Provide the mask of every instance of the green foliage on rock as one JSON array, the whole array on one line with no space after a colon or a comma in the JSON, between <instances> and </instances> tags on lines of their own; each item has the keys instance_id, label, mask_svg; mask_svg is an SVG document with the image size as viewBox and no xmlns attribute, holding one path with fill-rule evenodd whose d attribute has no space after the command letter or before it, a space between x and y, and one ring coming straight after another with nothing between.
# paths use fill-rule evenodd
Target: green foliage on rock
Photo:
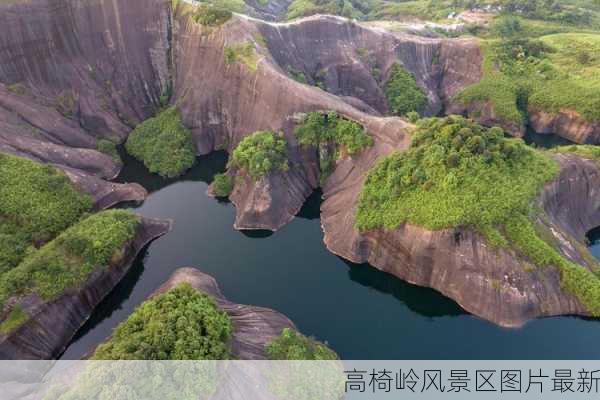
<instances>
[{"instance_id":1,"label":"green foliage on rock","mask_svg":"<svg viewBox=\"0 0 600 400\"><path fill-rule=\"evenodd\" d=\"M372 137L368 135L363 127L357 123L344 118L335 112L324 113L314 112L309 112L304 118L302 122L295 128L295 134L300 144L318 146L322 143L326 142L330 142L343 147L343 150L352 155L356 154L368 147L372 146L374 142Z\"/></svg>"},{"instance_id":2,"label":"green foliage on rock","mask_svg":"<svg viewBox=\"0 0 600 400\"><path fill-rule=\"evenodd\" d=\"M125 210L111 210L92 215L69 228L47 244L27 255L19 265L2 274L0 282L0 308L5 305L7 300L14 297L21 297L35 293L47 301L54 300L67 290L83 284L94 270L117 263L123 256L122 250L125 243L133 238L140 219Z\"/></svg>"},{"instance_id":3,"label":"green foliage on rock","mask_svg":"<svg viewBox=\"0 0 600 400\"><path fill-rule=\"evenodd\" d=\"M313 339L307 337L290 328L285 328L282 332L280 336L273 340L267 345L266 350L269 359L274 360L338 360L337 354L325 345Z\"/></svg>"},{"instance_id":4,"label":"green foliage on rock","mask_svg":"<svg viewBox=\"0 0 600 400\"><path fill-rule=\"evenodd\" d=\"M195 159L195 148L191 133L182 123L180 115L175 107L170 107L161 112L155 117L149 119L138 125L130 135L126 143L126 150L133 156L144 163L150 172L169 178L177 177L193 166Z\"/></svg>"},{"instance_id":5,"label":"green foliage on rock","mask_svg":"<svg viewBox=\"0 0 600 400\"><path fill-rule=\"evenodd\" d=\"M568 145L566 146L561 146L553 148L552 151L556 153L561 153L574 154L579 156L583 158L589 159L600 163L600 146L588 145Z\"/></svg>"},{"instance_id":6,"label":"green foliage on rock","mask_svg":"<svg viewBox=\"0 0 600 400\"><path fill-rule=\"evenodd\" d=\"M112 157L113 160L118 163L121 163L121 159L119 154L115 143L109 140L105 139L100 139L97 143L97 150Z\"/></svg>"},{"instance_id":7,"label":"green foliage on rock","mask_svg":"<svg viewBox=\"0 0 600 400\"><path fill-rule=\"evenodd\" d=\"M476 103L489 105L497 117L511 122L522 123L531 111L542 111L552 113L567 111L578 113L587 122L600 122L600 79L597 73L600 62L600 58L595 56L600 49L600 35L567 33L545 36L540 39L532 39L517 37L506 37L501 40L486 41L482 44L484 56L483 75L481 81L468 87L456 96L455 100L468 105Z\"/></svg>"},{"instance_id":8,"label":"green foliage on rock","mask_svg":"<svg viewBox=\"0 0 600 400\"><path fill-rule=\"evenodd\" d=\"M47 241L53 238L69 226L78 221L83 214L91 209L92 205L91 197L78 191L65 174L52 166L40 164L28 159L0 153L0 274L16 266L22 259L29 248Z\"/></svg>"},{"instance_id":9,"label":"green foliage on rock","mask_svg":"<svg viewBox=\"0 0 600 400\"><path fill-rule=\"evenodd\" d=\"M390 110L393 114L402 116L412 112L421 112L427 104L427 97L422 90L417 84L414 76L399 64L394 64L390 72L390 76L385 86L385 93Z\"/></svg>"},{"instance_id":10,"label":"green foliage on rock","mask_svg":"<svg viewBox=\"0 0 600 400\"><path fill-rule=\"evenodd\" d=\"M569 261L557 249L557 245L539 222L543 215L534 205L534 200L543 186L558 175L558 164L545 153L528 147L519 139L505 139L500 128L486 129L463 117L452 116L442 119L426 119L419 121L411 146L406 152L394 154L382 160L370 171L359 200L356 223L360 230L394 229L406 222L432 230L459 227L466 227L480 233L493 247L514 249L537 267L555 267L560 271L562 287L581 301L592 315L600 316L600 279L589 269ZM597 155L596 150L582 148L578 153Z\"/></svg>"},{"instance_id":11,"label":"green foliage on rock","mask_svg":"<svg viewBox=\"0 0 600 400\"><path fill-rule=\"evenodd\" d=\"M468 226L486 234L506 220L507 216L517 213L528 213L532 201L544 184L554 178L558 171L557 163L543 154L528 147L519 139L505 139L500 128L486 129L463 117L452 116L442 119L423 119L419 123L410 148L406 152L394 154L384 159L369 173L359 202L357 224L362 231L385 227L392 229L406 222L433 230L461 226Z\"/></svg>"},{"instance_id":12,"label":"green foliage on rock","mask_svg":"<svg viewBox=\"0 0 600 400\"><path fill-rule=\"evenodd\" d=\"M229 342L233 327L227 314L219 310L213 299L193 288L188 283L183 283L145 302L133 312L131 316L117 327L108 341L98 347L92 359L99 360L221 360L230 358Z\"/></svg>"},{"instance_id":13,"label":"green foliage on rock","mask_svg":"<svg viewBox=\"0 0 600 400\"><path fill-rule=\"evenodd\" d=\"M287 15L288 20L318 14L327 14L338 15L349 18L362 19L366 17L369 13L373 11L374 7L381 3L377 0L294 0L288 8Z\"/></svg>"},{"instance_id":14,"label":"green foliage on rock","mask_svg":"<svg viewBox=\"0 0 600 400\"><path fill-rule=\"evenodd\" d=\"M236 168L240 169L246 172L255 179L259 179L268 174L275 171L286 171L289 169L287 153L287 142L283 135L275 133L271 131L258 131L244 138L234 150L230 166Z\"/></svg>"},{"instance_id":15,"label":"green foliage on rock","mask_svg":"<svg viewBox=\"0 0 600 400\"><path fill-rule=\"evenodd\" d=\"M194 21L204 26L212 27L216 27L221 25L228 21L232 17L232 13L230 10L209 4L200 4L195 10L192 17Z\"/></svg>"},{"instance_id":16,"label":"green foliage on rock","mask_svg":"<svg viewBox=\"0 0 600 400\"><path fill-rule=\"evenodd\" d=\"M233 190L234 186L234 177L230 176L226 174L217 174L214 178L213 186L214 194L218 197L228 197Z\"/></svg>"},{"instance_id":17,"label":"green foliage on rock","mask_svg":"<svg viewBox=\"0 0 600 400\"><path fill-rule=\"evenodd\" d=\"M247 42L243 43L240 43L224 47L224 55L226 64L231 65L237 62L244 64L251 72L256 72L258 67L258 54L256 53L256 49L253 43Z\"/></svg>"},{"instance_id":18,"label":"green foliage on rock","mask_svg":"<svg viewBox=\"0 0 600 400\"><path fill-rule=\"evenodd\" d=\"M15 306L11 311L6 318L0 325L0 335L8 334L16 329L26 322L29 318L29 317L20 306Z\"/></svg>"}]
</instances>

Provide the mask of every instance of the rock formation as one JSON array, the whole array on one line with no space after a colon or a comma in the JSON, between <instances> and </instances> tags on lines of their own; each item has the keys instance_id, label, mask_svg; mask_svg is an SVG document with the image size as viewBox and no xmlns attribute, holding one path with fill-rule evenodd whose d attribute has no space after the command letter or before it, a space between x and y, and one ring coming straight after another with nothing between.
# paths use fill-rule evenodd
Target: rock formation
<instances>
[{"instance_id":1,"label":"rock formation","mask_svg":"<svg viewBox=\"0 0 600 400\"><path fill-rule=\"evenodd\" d=\"M124 256L118 264L108 268L100 269L93 273L82 287L70 290L54 301L46 302L38 296L34 295L28 297L22 304L25 311L31 316L29 320L15 330L5 335L0 335L0 359L46 359L57 358L64 350L79 328L87 321L94 309L122 278L128 271L135 258L142 248L154 239L166 233L171 229L170 222L148 219L144 218L137 229L134 239L126 244L123 249Z\"/></svg>"},{"instance_id":2,"label":"rock formation","mask_svg":"<svg viewBox=\"0 0 600 400\"><path fill-rule=\"evenodd\" d=\"M285 316L273 310L261 307L237 304L226 299L222 294L215 279L209 275L205 274L194 268L182 268L175 271L172 275L152 296L162 293L182 283L188 283L194 288L211 296L216 302L218 307L229 315L233 325L231 349L233 358L243 360L260 360L267 359L265 348L267 344L280 335L284 328L296 329L294 324Z\"/></svg>"}]
</instances>

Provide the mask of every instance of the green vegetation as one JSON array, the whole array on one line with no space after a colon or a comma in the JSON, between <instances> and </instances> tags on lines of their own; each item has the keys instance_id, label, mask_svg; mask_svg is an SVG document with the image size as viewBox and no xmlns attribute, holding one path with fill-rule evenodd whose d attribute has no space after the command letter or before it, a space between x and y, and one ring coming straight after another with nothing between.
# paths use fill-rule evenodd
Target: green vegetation
<instances>
[{"instance_id":1,"label":"green vegetation","mask_svg":"<svg viewBox=\"0 0 600 400\"><path fill-rule=\"evenodd\" d=\"M542 186L557 174L559 168L554 161L542 154L528 147L519 139L505 139L500 128L486 129L471 121L457 116L452 116L442 119L424 119L420 120L409 151L394 154L382 160L369 174L359 202L357 224L362 231L383 227L392 229L406 222L433 230L461 226L469 226L485 234L491 232L504 223L507 217L516 213L529 214L531 202Z\"/></svg>"},{"instance_id":2,"label":"green vegetation","mask_svg":"<svg viewBox=\"0 0 600 400\"><path fill-rule=\"evenodd\" d=\"M588 145L570 145L566 146L562 146L553 148L552 151L556 153L569 153L577 155L583 158L589 159L600 163L600 146Z\"/></svg>"},{"instance_id":3,"label":"green vegetation","mask_svg":"<svg viewBox=\"0 0 600 400\"><path fill-rule=\"evenodd\" d=\"M75 98L72 93L62 93L56 97L55 102L55 106L56 110L64 116L70 118L74 116L75 112L76 102Z\"/></svg>"},{"instance_id":4,"label":"green vegetation","mask_svg":"<svg viewBox=\"0 0 600 400\"><path fill-rule=\"evenodd\" d=\"M16 266L26 254L28 248L42 243L51 239L68 227L79 220L83 214L91 209L93 200L89 196L79 192L64 173L51 166L40 164L27 159L0 153L0 274Z\"/></svg>"},{"instance_id":5,"label":"green vegetation","mask_svg":"<svg viewBox=\"0 0 600 400\"><path fill-rule=\"evenodd\" d=\"M359 201L356 226L362 231L382 228L393 229L406 222L433 230L462 226L470 228L482 234L492 246L514 248L538 267L555 267L560 270L562 287L580 299L592 315L600 316L600 279L590 270L566 260L558 251L552 235L539 223L540 213L533 205L533 200L544 185L558 174L558 164L544 153L528 147L519 139L505 139L500 128L486 129L462 117L452 116L442 119L420 119L410 149L404 153L396 153L384 159L369 173ZM596 156L597 150L584 148L576 152Z\"/></svg>"},{"instance_id":6,"label":"green vegetation","mask_svg":"<svg viewBox=\"0 0 600 400\"><path fill-rule=\"evenodd\" d=\"M143 303L128 319L117 327L109 341L99 346L92 359L99 360L218 360L230 358L229 340L233 329L227 314L220 310L209 296L196 290L188 284L184 283Z\"/></svg>"},{"instance_id":7,"label":"green vegetation","mask_svg":"<svg viewBox=\"0 0 600 400\"><path fill-rule=\"evenodd\" d=\"M170 107L161 112L155 117L149 119L138 125L130 135L126 143L127 152L144 163L150 172L159 174L164 177L172 178L181 175L195 163L195 148L191 133L188 129L183 126L180 115L175 107Z\"/></svg>"},{"instance_id":8,"label":"green vegetation","mask_svg":"<svg viewBox=\"0 0 600 400\"><path fill-rule=\"evenodd\" d=\"M4 306L7 300L14 297L21 297L35 293L47 301L53 300L68 290L84 283L95 269L112 265L120 260L124 255L122 251L124 243L132 239L139 222L139 218L124 210L115 210L98 213L85 219L69 228L47 244L27 255L19 265L2 274L0 282L0 309Z\"/></svg>"},{"instance_id":9,"label":"green vegetation","mask_svg":"<svg viewBox=\"0 0 600 400\"><path fill-rule=\"evenodd\" d=\"M499 34L503 35L502 40L492 40L483 43L484 55L483 77L480 82L467 88L457 96L456 100L469 104L476 102L490 104L498 117L511 122L522 123L527 117L529 112L539 110L549 112L568 110L576 112L589 122L600 122L600 77L597 73L600 61L597 55L600 50L600 35L594 34L567 33L544 36L539 39L522 38L524 34L520 24L510 19L499 27Z\"/></svg>"},{"instance_id":10,"label":"green vegetation","mask_svg":"<svg viewBox=\"0 0 600 400\"><path fill-rule=\"evenodd\" d=\"M322 143L329 142L342 146L344 151L351 155L357 154L364 149L373 145L373 138L367 134L364 128L359 124L341 117L335 112L324 113L314 112L310 112L304 118L301 124L296 127L295 134L300 144L318 146Z\"/></svg>"},{"instance_id":11,"label":"green vegetation","mask_svg":"<svg viewBox=\"0 0 600 400\"><path fill-rule=\"evenodd\" d=\"M422 89L417 84L414 76L399 64L394 64L391 70L389 78L385 86L385 93L390 110L393 114L401 116L408 114L410 112L421 112L427 104L427 98Z\"/></svg>"},{"instance_id":12,"label":"green vegetation","mask_svg":"<svg viewBox=\"0 0 600 400\"><path fill-rule=\"evenodd\" d=\"M287 142L283 135L268 131L258 131L244 138L238 145L234 151L230 166L236 168L240 169L246 172L255 179L259 179L273 171L287 171L289 167L287 155Z\"/></svg>"},{"instance_id":13,"label":"green vegetation","mask_svg":"<svg viewBox=\"0 0 600 400\"><path fill-rule=\"evenodd\" d=\"M303 72L296 69L291 66L288 66L288 75L293 79L298 82L303 84L307 84L308 82L304 73Z\"/></svg>"},{"instance_id":14,"label":"green vegetation","mask_svg":"<svg viewBox=\"0 0 600 400\"><path fill-rule=\"evenodd\" d=\"M120 163L121 163L121 159L119 154L115 143L109 140L105 139L100 139L97 143L97 150L112 157L115 162Z\"/></svg>"},{"instance_id":15,"label":"green vegetation","mask_svg":"<svg viewBox=\"0 0 600 400\"><path fill-rule=\"evenodd\" d=\"M20 306L15 306L11 311L4 321L0 325L0 335L8 334L16 329L26 322L29 318L29 317Z\"/></svg>"},{"instance_id":16,"label":"green vegetation","mask_svg":"<svg viewBox=\"0 0 600 400\"><path fill-rule=\"evenodd\" d=\"M367 134L362 126L354 122L348 120L340 116L335 112L323 113L315 112L311 112L305 115L303 121L295 128L295 134L300 144L306 146L314 146L319 148L319 160L321 176L321 184L323 184L332 171L335 165L335 160L343 153L354 155L366 148L372 146L374 142L372 137ZM339 148L336 151L331 149L332 145Z\"/></svg>"},{"instance_id":17,"label":"green vegetation","mask_svg":"<svg viewBox=\"0 0 600 400\"><path fill-rule=\"evenodd\" d=\"M338 360L338 355L325 345L305 336L289 328L285 328L282 332L280 336L275 339L268 344L266 350L269 359L274 360Z\"/></svg>"},{"instance_id":18,"label":"green vegetation","mask_svg":"<svg viewBox=\"0 0 600 400\"><path fill-rule=\"evenodd\" d=\"M213 185L214 194L218 197L222 197L224 198L229 196L233 190L234 186L234 177L222 173L215 175Z\"/></svg>"},{"instance_id":19,"label":"green vegetation","mask_svg":"<svg viewBox=\"0 0 600 400\"><path fill-rule=\"evenodd\" d=\"M230 65L239 62L247 66L250 71L256 72L258 67L258 55L255 48L254 43L246 42L224 47L224 55L226 64Z\"/></svg>"},{"instance_id":20,"label":"green vegetation","mask_svg":"<svg viewBox=\"0 0 600 400\"><path fill-rule=\"evenodd\" d=\"M194 21L204 26L213 27L219 26L223 24L229 20L232 16L232 12L227 9L218 7L211 4L200 4L193 13L193 17Z\"/></svg>"},{"instance_id":21,"label":"green vegetation","mask_svg":"<svg viewBox=\"0 0 600 400\"><path fill-rule=\"evenodd\" d=\"M287 18L292 19L299 18L316 14L330 14L343 16L348 18L363 19L373 10L375 6L379 4L379 0L294 0L290 5L287 12Z\"/></svg>"}]
</instances>

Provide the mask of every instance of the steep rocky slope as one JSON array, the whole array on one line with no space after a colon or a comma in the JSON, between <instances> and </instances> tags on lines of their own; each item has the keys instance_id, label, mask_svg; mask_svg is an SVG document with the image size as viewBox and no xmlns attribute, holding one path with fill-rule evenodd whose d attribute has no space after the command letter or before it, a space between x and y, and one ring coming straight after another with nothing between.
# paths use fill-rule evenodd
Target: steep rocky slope
<instances>
[{"instance_id":1,"label":"steep rocky slope","mask_svg":"<svg viewBox=\"0 0 600 400\"><path fill-rule=\"evenodd\" d=\"M122 278L126 274L135 258L144 246L154 239L170 231L170 222L148 219L143 219L137 229L133 239L124 245L122 252L123 256L118 264L99 270L91 275L82 287L69 290L54 301L46 302L37 295L31 295L21 305L30 317L28 321L12 332L0 335L0 359L52 359L58 357L64 350L79 328L87 321L94 309Z\"/></svg>"}]
</instances>

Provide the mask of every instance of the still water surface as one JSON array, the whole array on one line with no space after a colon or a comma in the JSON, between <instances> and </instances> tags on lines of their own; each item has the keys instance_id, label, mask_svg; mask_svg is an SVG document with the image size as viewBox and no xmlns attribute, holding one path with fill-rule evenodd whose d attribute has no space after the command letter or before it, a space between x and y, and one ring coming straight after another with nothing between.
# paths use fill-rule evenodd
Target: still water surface
<instances>
[{"instance_id":1,"label":"still water surface","mask_svg":"<svg viewBox=\"0 0 600 400\"><path fill-rule=\"evenodd\" d=\"M319 216L320 196L315 192L295 220L277 233L257 232L244 233L233 230L234 208L230 203L220 202L206 195L206 189L214 174L224 169L226 161L225 153L215 153L210 156L199 158L196 166L178 181L166 181L148 173L141 164L129 158L119 180L141 184L152 193L143 204L129 207L143 216L174 219L174 231L151 244L139 257L129 274L103 302L63 355L65 359L80 358L101 341L179 267L193 266L215 277L225 295L232 301L274 308L290 317L302 332L326 342L345 359L600 359L600 321L564 317L536 320L519 329L504 329L465 313L457 304L432 290L413 286L368 266L351 264L328 252L323 245ZM600 258L600 239L590 248Z\"/></svg>"}]
</instances>

